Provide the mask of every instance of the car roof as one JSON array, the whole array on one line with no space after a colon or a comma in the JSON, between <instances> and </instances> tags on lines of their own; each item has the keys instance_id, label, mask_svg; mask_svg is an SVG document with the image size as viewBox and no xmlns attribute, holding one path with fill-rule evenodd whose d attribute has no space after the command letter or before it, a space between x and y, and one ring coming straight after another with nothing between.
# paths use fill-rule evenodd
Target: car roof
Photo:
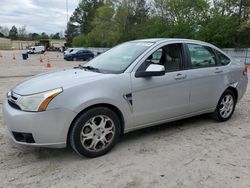
<instances>
[{"instance_id":1,"label":"car roof","mask_svg":"<svg viewBox=\"0 0 250 188\"><path fill-rule=\"evenodd\" d=\"M185 43L193 43L195 44L208 46L213 48L221 52L227 56L230 57L230 56L217 47L212 44L202 41L190 39L178 38L150 38L148 39L142 39L131 41L129 42L149 42L157 44L168 42Z\"/></svg>"},{"instance_id":2,"label":"car roof","mask_svg":"<svg viewBox=\"0 0 250 188\"><path fill-rule=\"evenodd\" d=\"M150 42L155 43L170 42L175 42L190 43L203 44L208 45L212 45L203 41L195 40L191 39L177 38L150 38L148 39L144 39L134 40L134 42Z\"/></svg>"}]
</instances>

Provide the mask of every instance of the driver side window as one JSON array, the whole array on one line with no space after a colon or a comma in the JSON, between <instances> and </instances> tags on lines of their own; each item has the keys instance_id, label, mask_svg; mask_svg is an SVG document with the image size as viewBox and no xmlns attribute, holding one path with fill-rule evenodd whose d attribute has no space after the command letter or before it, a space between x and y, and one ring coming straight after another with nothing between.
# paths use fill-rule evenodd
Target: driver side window
<instances>
[{"instance_id":1,"label":"driver side window","mask_svg":"<svg viewBox=\"0 0 250 188\"><path fill-rule=\"evenodd\" d=\"M162 65L165 67L165 71L167 72L171 72L180 70L181 69L182 59L182 44L178 43L174 44L170 44L162 47L157 50L148 57L144 63L140 66L139 71L145 71L150 64L157 64Z\"/></svg>"}]
</instances>

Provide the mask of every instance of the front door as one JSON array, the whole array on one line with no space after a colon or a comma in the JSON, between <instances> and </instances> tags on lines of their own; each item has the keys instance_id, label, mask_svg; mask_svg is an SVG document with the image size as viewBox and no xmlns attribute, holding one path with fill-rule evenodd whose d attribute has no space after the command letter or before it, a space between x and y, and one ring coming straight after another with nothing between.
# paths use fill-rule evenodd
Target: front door
<instances>
[{"instance_id":1,"label":"front door","mask_svg":"<svg viewBox=\"0 0 250 188\"><path fill-rule=\"evenodd\" d=\"M183 44L170 44L160 48L148 57L146 61L140 66L138 70L144 70L151 64L160 64L164 65L166 70L166 74L162 76L151 77L145 78L136 78L132 72L132 87L133 109L133 117L134 126L146 126L146 124L154 123L163 121L167 119L174 118L185 114L188 112L189 104L189 94L190 92L189 85L186 79L185 71L182 70L184 62L183 53Z\"/></svg>"}]
</instances>

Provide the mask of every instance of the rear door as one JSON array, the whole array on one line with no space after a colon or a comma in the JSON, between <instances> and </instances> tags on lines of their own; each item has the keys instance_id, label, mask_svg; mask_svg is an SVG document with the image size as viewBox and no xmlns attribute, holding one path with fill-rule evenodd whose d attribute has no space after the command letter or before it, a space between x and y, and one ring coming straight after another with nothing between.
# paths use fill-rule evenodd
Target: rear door
<instances>
[{"instance_id":1,"label":"rear door","mask_svg":"<svg viewBox=\"0 0 250 188\"><path fill-rule=\"evenodd\" d=\"M85 58L88 59L92 57L90 56L92 56L90 51L86 51Z\"/></svg>"},{"instance_id":2,"label":"rear door","mask_svg":"<svg viewBox=\"0 0 250 188\"><path fill-rule=\"evenodd\" d=\"M164 65L166 70L166 74L162 76L151 77L145 78L136 78L133 72L131 76L132 84L133 113L133 118L134 126L144 126L151 123L163 121L167 119L172 118L186 114L188 112L189 104L189 85L186 80L186 75L184 70L183 72L183 66L185 59L183 55L183 46L180 42L176 44L170 44L159 48L151 54L149 54L145 62L143 62L137 71L141 71L145 70L151 64L160 64Z\"/></svg>"},{"instance_id":3,"label":"rear door","mask_svg":"<svg viewBox=\"0 0 250 188\"><path fill-rule=\"evenodd\" d=\"M216 106L221 94L225 87L224 78L224 68L217 66L217 57L214 52L213 49L207 46L198 44L185 44L186 49L188 58L188 64L186 73L187 77L190 82L190 112L195 112L204 111L212 109Z\"/></svg>"},{"instance_id":4,"label":"rear door","mask_svg":"<svg viewBox=\"0 0 250 188\"><path fill-rule=\"evenodd\" d=\"M83 59L85 54L83 50L81 50L77 52L77 59L81 60L82 59Z\"/></svg>"}]
</instances>

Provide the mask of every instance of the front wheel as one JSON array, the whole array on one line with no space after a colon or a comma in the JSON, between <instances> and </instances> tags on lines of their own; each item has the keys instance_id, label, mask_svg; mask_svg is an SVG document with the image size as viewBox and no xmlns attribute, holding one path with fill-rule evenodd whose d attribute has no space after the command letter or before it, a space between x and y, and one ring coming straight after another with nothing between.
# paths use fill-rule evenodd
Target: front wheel
<instances>
[{"instance_id":1,"label":"front wheel","mask_svg":"<svg viewBox=\"0 0 250 188\"><path fill-rule=\"evenodd\" d=\"M75 121L72 126L73 126L70 133L70 145L76 152L82 156L91 157L97 157L105 154L112 149L118 140L120 133L121 127L119 119L116 113L108 108L102 107L95 107L85 112L78 117Z\"/></svg>"},{"instance_id":2,"label":"front wheel","mask_svg":"<svg viewBox=\"0 0 250 188\"><path fill-rule=\"evenodd\" d=\"M231 118L235 109L236 102L236 98L234 94L231 90L226 90L221 97L219 101L215 111L213 112L212 117L217 121L223 122L226 121Z\"/></svg>"},{"instance_id":3,"label":"front wheel","mask_svg":"<svg viewBox=\"0 0 250 188\"><path fill-rule=\"evenodd\" d=\"M89 61L93 59L93 57L89 57L85 59L85 61Z\"/></svg>"}]
</instances>

